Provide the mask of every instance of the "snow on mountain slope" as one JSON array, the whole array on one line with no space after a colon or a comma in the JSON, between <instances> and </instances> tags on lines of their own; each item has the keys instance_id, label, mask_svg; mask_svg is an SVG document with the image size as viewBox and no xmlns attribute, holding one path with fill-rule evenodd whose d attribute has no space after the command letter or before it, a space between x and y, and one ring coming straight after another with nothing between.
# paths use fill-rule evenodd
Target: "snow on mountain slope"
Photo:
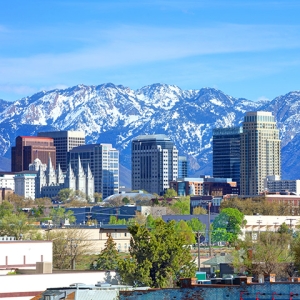
<instances>
[{"instance_id":1,"label":"snow on mountain slope","mask_svg":"<svg viewBox=\"0 0 300 300\"><path fill-rule=\"evenodd\" d=\"M277 119L281 134L283 146L282 154L283 168L291 159L290 155L292 150L294 151L293 159L300 160L299 150L293 146L293 141L300 132L300 91L292 92L276 98L272 101L254 102L243 98L237 99L225 94L221 91L211 88L203 88L199 90L183 90L176 86L164 84L154 84L143 87L135 91L125 86L108 83L94 86L79 85L61 90L44 91L19 100L12 103L0 100L0 151L5 157L10 158L10 147L14 145L16 136L21 135L36 135L37 131L58 130L83 130L86 134L88 143L98 143L103 142L112 143L120 152L120 161L126 168L130 168L130 143L133 137L142 134L166 133L175 143L181 155L188 155L194 172L207 172L211 174L211 150L212 129L216 127L227 127L240 125L246 111L265 110L273 112ZM286 150L289 155L284 155ZM293 176L297 176L295 171Z\"/></svg>"}]
</instances>

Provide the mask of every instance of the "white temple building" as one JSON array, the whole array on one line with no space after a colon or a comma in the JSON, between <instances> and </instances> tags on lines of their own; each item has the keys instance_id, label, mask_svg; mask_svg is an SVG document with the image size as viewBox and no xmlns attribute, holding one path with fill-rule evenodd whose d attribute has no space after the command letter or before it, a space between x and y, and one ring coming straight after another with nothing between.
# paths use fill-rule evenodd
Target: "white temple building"
<instances>
[{"instance_id":1,"label":"white temple building","mask_svg":"<svg viewBox=\"0 0 300 300\"><path fill-rule=\"evenodd\" d=\"M82 192L86 195L88 200L92 202L94 201L94 178L88 164L86 172L82 167L79 156L78 160L77 169L73 170L70 164L69 165L66 174L63 173L59 164L57 170L54 169L51 160L50 155L49 157L47 166L43 165L39 159L37 159L30 165L30 169L37 171L35 186L35 198L39 198L46 197L53 198L57 196L60 190L68 188L73 190Z\"/></svg>"}]
</instances>

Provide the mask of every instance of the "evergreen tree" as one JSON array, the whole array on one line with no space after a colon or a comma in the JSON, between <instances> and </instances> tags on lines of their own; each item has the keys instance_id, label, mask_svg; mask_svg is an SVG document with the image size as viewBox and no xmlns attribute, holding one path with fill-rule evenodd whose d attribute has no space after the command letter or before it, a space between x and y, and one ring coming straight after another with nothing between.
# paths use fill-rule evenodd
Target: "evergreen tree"
<instances>
[{"instance_id":1,"label":"evergreen tree","mask_svg":"<svg viewBox=\"0 0 300 300\"><path fill-rule=\"evenodd\" d=\"M130 244L130 258L124 260L120 260L118 267L118 271L124 283L135 286L149 286L157 288L168 287L172 287L178 282L180 277L195 277L196 266L193 260L185 237L176 233L175 222L173 221L167 223L158 218L155 222L155 228L150 230L145 226L136 224L129 227L129 231L132 236Z\"/></svg>"},{"instance_id":2,"label":"evergreen tree","mask_svg":"<svg viewBox=\"0 0 300 300\"><path fill-rule=\"evenodd\" d=\"M100 270L117 270L118 265L118 261L120 260L118 251L116 247L116 244L110 234L105 244L105 248L101 251L97 259L97 266L96 268Z\"/></svg>"}]
</instances>

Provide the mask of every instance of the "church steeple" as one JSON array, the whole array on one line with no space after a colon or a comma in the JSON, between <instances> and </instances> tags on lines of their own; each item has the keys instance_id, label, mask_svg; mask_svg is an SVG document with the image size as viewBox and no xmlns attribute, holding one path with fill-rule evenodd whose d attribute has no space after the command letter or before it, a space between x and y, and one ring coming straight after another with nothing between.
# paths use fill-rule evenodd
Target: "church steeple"
<instances>
[{"instance_id":1,"label":"church steeple","mask_svg":"<svg viewBox=\"0 0 300 300\"><path fill-rule=\"evenodd\" d=\"M58 164L58 167L56 172L57 182L59 184L63 184L64 182L64 178L63 173L61 169L60 164Z\"/></svg>"},{"instance_id":2,"label":"church steeple","mask_svg":"<svg viewBox=\"0 0 300 300\"><path fill-rule=\"evenodd\" d=\"M55 171L52 164L50 153L49 154L48 162L47 167L47 169L45 173L46 177L46 182L48 186L52 185L56 185L56 176Z\"/></svg>"}]
</instances>

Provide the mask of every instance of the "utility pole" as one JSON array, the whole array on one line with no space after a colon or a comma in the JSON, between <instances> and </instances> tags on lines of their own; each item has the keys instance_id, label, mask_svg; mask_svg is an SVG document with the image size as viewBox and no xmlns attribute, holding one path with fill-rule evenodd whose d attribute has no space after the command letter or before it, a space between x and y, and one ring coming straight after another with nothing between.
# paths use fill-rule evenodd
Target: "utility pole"
<instances>
[{"instance_id":1,"label":"utility pole","mask_svg":"<svg viewBox=\"0 0 300 300\"><path fill-rule=\"evenodd\" d=\"M297 219L288 218L285 220L290 221L290 227L289 225L291 231L292 227L292 221L296 220Z\"/></svg>"},{"instance_id":2,"label":"utility pole","mask_svg":"<svg viewBox=\"0 0 300 300\"><path fill-rule=\"evenodd\" d=\"M197 235L198 252L198 271L200 271L200 233L198 230Z\"/></svg>"},{"instance_id":3,"label":"utility pole","mask_svg":"<svg viewBox=\"0 0 300 300\"><path fill-rule=\"evenodd\" d=\"M209 254L211 258L212 255L211 239L210 219L210 212L211 202L208 202L208 236L209 242L208 240L209 246Z\"/></svg>"},{"instance_id":4,"label":"utility pole","mask_svg":"<svg viewBox=\"0 0 300 300\"><path fill-rule=\"evenodd\" d=\"M275 232L276 232L277 226L278 223L279 225L279 222L275 222L273 223L275 228Z\"/></svg>"},{"instance_id":5,"label":"utility pole","mask_svg":"<svg viewBox=\"0 0 300 300\"><path fill-rule=\"evenodd\" d=\"M259 225L259 229L258 232L260 236L260 226L263 221L262 220L258 220L257 222Z\"/></svg>"},{"instance_id":6,"label":"utility pole","mask_svg":"<svg viewBox=\"0 0 300 300\"><path fill-rule=\"evenodd\" d=\"M70 242L70 246L71 262L71 266L72 270L75 270L76 266L76 261L75 263L77 248L78 245L76 244L76 240L71 239Z\"/></svg>"}]
</instances>

